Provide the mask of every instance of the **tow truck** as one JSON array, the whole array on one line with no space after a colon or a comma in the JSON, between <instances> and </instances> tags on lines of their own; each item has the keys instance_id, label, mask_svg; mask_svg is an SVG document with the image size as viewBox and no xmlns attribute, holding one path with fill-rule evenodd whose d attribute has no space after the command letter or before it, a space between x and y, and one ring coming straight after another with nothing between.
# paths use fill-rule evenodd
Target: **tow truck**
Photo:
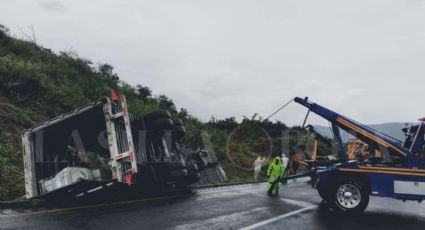
<instances>
[{"instance_id":1,"label":"tow truck","mask_svg":"<svg viewBox=\"0 0 425 230\"><path fill-rule=\"evenodd\" d=\"M425 119L420 119L419 123L403 129L406 137L404 144L385 134L313 102L309 101L308 97L304 98L296 97L294 101L308 108L307 118L310 111L329 121L335 138L338 161L326 166L311 164L311 170L312 186L316 189L323 200L334 210L344 213L361 213L367 208L370 195L375 196L392 198L404 201L408 200L422 202L425 198L425 172L424 139ZM371 148L379 150L380 154L376 156L371 155L367 159L349 160L341 136L341 129L367 144Z\"/></svg>"}]
</instances>

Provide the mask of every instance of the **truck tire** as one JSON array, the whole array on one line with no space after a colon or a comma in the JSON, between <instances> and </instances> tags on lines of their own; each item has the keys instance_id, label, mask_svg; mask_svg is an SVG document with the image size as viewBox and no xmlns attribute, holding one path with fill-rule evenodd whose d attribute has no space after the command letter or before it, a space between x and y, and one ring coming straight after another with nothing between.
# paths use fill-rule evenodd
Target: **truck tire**
<instances>
[{"instance_id":1,"label":"truck tire","mask_svg":"<svg viewBox=\"0 0 425 230\"><path fill-rule=\"evenodd\" d=\"M188 171L193 172L198 172L199 170L199 168L197 164L195 163L191 163L186 166L188 170Z\"/></svg>"},{"instance_id":2,"label":"truck tire","mask_svg":"<svg viewBox=\"0 0 425 230\"><path fill-rule=\"evenodd\" d=\"M169 173L170 177L174 178L178 178L187 177L188 173L188 170L186 169L176 169L178 170L174 170L170 172Z\"/></svg>"},{"instance_id":3,"label":"truck tire","mask_svg":"<svg viewBox=\"0 0 425 230\"><path fill-rule=\"evenodd\" d=\"M157 119L160 118L167 118L171 119L171 116L169 112L165 111L154 111L156 112L152 112L147 114L143 117L145 121L145 122L149 123L147 122L152 122L152 121Z\"/></svg>"},{"instance_id":4,"label":"truck tire","mask_svg":"<svg viewBox=\"0 0 425 230\"><path fill-rule=\"evenodd\" d=\"M183 126L178 126L174 125L173 130L173 132L178 139L182 138L186 133L185 127Z\"/></svg>"},{"instance_id":5,"label":"truck tire","mask_svg":"<svg viewBox=\"0 0 425 230\"><path fill-rule=\"evenodd\" d=\"M173 123L171 119L167 118L158 118L154 120L153 119L150 123L146 123L147 128L150 130L158 130L156 131L163 130L173 130Z\"/></svg>"},{"instance_id":6,"label":"truck tire","mask_svg":"<svg viewBox=\"0 0 425 230\"><path fill-rule=\"evenodd\" d=\"M173 125L174 123L173 132L173 136L176 140L180 141L186 133L186 131L182 120L178 118L173 118Z\"/></svg>"},{"instance_id":7,"label":"truck tire","mask_svg":"<svg viewBox=\"0 0 425 230\"><path fill-rule=\"evenodd\" d=\"M172 119L175 126L184 126L184 125L182 120L178 118L174 118Z\"/></svg>"},{"instance_id":8,"label":"truck tire","mask_svg":"<svg viewBox=\"0 0 425 230\"><path fill-rule=\"evenodd\" d=\"M335 210L347 214L360 214L365 210L368 205L369 201L369 192L365 183L355 178L348 177L344 178L338 179L332 188L329 194L331 198L329 199L331 207Z\"/></svg>"}]
</instances>

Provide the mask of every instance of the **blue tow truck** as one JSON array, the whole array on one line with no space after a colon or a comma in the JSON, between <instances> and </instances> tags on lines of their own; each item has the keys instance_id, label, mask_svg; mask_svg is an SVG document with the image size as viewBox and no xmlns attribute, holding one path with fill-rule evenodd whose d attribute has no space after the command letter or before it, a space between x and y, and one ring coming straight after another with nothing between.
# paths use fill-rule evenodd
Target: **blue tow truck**
<instances>
[{"instance_id":1,"label":"blue tow truck","mask_svg":"<svg viewBox=\"0 0 425 230\"><path fill-rule=\"evenodd\" d=\"M310 101L306 98L295 97L294 101L306 107L310 111L329 121L336 141L338 160L325 167L312 164L311 168L312 186L318 190L320 196L335 210L345 213L362 213L368 205L370 195L397 199L405 201L409 200L421 202L425 199L425 169L424 140L425 119L420 119L419 123L403 129L406 139L401 143L384 134L356 121ZM349 160L347 156L341 136L341 130L345 131L359 139L381 153L378 158L371 154L368 159L358 160Z\"/></svg>"}]
</instances>

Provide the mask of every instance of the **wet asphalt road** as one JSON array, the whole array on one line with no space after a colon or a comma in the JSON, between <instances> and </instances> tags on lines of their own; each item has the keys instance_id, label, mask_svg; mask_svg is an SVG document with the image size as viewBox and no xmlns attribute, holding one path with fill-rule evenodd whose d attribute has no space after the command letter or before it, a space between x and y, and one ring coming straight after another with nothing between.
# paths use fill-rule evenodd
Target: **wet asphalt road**
<instances>
[{"instance_id":1,"label":"wet asphalt road","mask_svg":"<svg viewBox=\"0 0 425 230\"><path fill-rule=\"evenodd\" d=\"M27 211L1 210L0 215L0 229L160 229L318 229L386 229L421 229L425 229L425 204L420 204L416 202L403 202L390 199L378 198L372 198L369 207L363 215L354 217L341 217L329 211L321 201L315 190L311 189L309 185L304 182L298 182L284 185L278 198L265 195L265 184L255 184L203 189L193 194L180 195L168 198L159 198L77 208L50 210Z\"/></svg>"}]
</instances>

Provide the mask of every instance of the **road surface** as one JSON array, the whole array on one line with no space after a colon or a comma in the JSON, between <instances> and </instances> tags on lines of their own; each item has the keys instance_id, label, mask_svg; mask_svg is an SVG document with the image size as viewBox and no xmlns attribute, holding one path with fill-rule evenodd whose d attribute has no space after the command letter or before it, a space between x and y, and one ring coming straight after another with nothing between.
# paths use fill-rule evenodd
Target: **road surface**
<instances>
[{"instance_id":1,"label":"road surface","mask_svg":"<svg viewBox=\"0 0 425 230\"><path fill-rule=\"evenodd\" d=\"M403 202L390 199L378 198L373 197L367 210L363 215L356 217L342 217L328 211L314 190L306 182L295 182L283 186L279 196L271 197L265 194L265 183L201 189L192 194L177 195L172 197L146 199L108 204L101 204L61 209L21 210L0 209L0 229L147 229L267 229L347 229L375 229L407 229L412 230L425 228L425 204L420 204L416 202Z\"/></svg>"}]
</instances>

